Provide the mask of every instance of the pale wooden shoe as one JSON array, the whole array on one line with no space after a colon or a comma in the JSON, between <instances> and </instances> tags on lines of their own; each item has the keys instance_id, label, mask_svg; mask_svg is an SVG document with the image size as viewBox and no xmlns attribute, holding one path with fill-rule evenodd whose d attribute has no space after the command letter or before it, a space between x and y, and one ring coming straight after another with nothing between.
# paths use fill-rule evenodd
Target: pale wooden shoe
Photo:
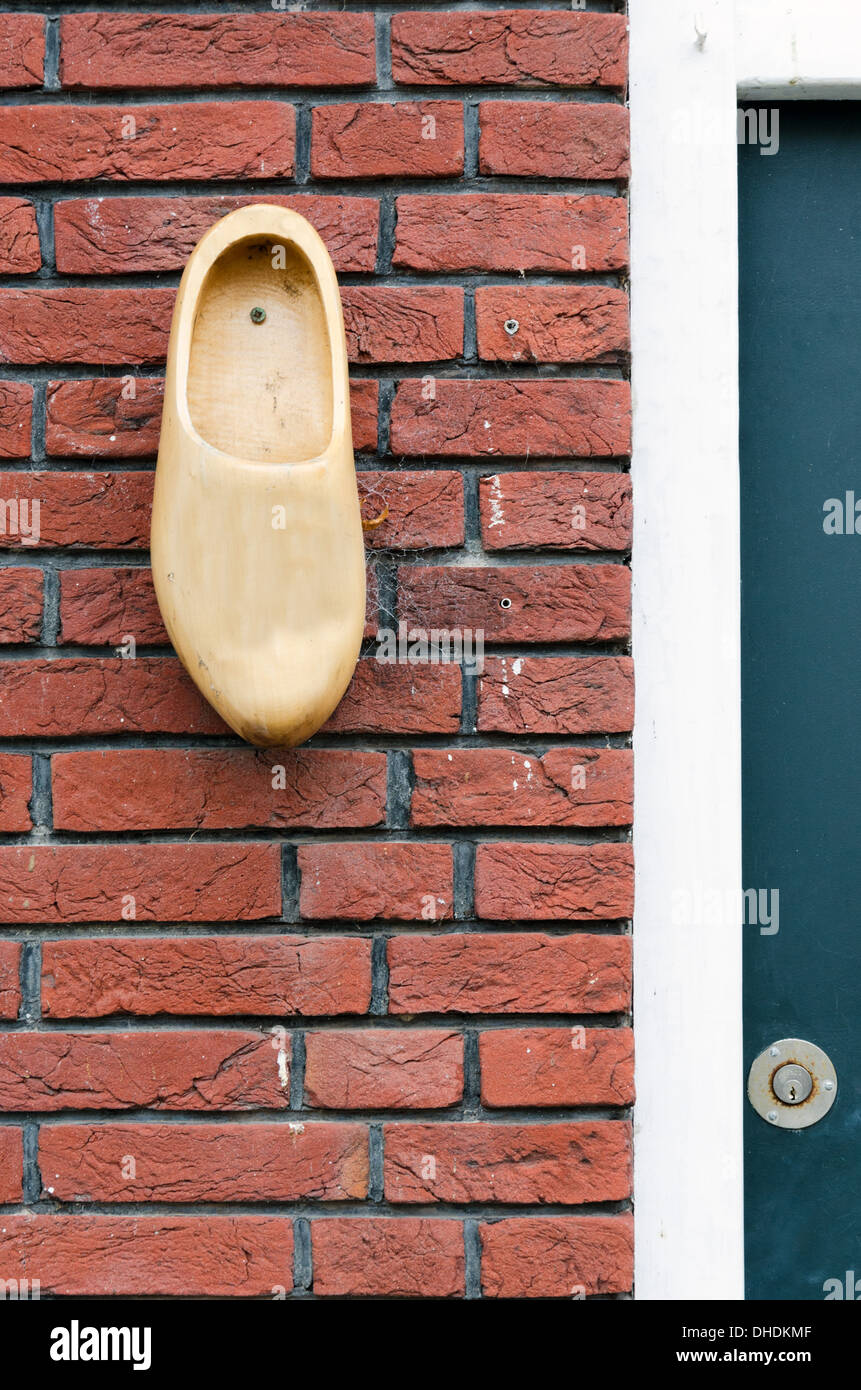
<instances>
[{"instance_id":1,"label":"pale wooden shoe","mask_svg":"<svg viewBox=\"0 0 861 1390\"><path fill-rule=\"evenodd\" d=\"M212 227L191 254L179 288L171 331L152 521L152 573L162 617L176 651L198 688L223 718L244 739L262 746L299 744L311 736L333 712L352 678L363 634L365 609L364 547L352 448L346 347L339 292L331 260L318 234L298 213L262 203L237 210Z\"/></svg>"}]
</instances>

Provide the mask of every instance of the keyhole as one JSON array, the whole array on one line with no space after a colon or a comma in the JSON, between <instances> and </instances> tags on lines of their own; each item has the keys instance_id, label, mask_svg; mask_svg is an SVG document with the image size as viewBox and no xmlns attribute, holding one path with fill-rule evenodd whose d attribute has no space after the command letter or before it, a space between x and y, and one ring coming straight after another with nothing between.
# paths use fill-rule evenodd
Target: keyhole
<instances>
[{"instance_id":1,"label":"keyhole","mask_svg":"<svg viewBox=\"0 0 861 1390\"><path fill-rule=\"evenodd\" d=\"M797 1097L795 1084L793 1083L790 1087L790 1100L793 1104L796 1101Z\"/></svg>"}]
</instances>

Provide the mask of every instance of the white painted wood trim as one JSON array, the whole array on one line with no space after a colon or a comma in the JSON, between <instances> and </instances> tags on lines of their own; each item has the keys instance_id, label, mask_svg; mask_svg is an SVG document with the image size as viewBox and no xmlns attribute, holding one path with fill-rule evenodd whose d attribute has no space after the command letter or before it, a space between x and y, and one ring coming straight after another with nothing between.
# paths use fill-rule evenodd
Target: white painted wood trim
<instances>
[{"instance_id":1,"label":"white painted wood trim","mask_svg":"<svg viewBox=\"0 0 861 1390\"><path fill-rule=\"evenodd\" d=\"M636 895L634 984L638 1098L635 1113L635 1296L640 1299L703 1300L744 1298L743 1260L741 911L727 910L717 926L697 907L709 892L741 900L737 208L736 98L849 98L861 96L861 14L854 0L630 0L632 159L632 280L634 551L633 647L638 694L634 735Z\"/></svg>"},{"instance_id":2,"label":"white painted wood trim","mask_svg":"<svg viewBox=\"0 0 861 1390\"><path fill-rule=\"evenodd\" d=\"M695 906L711 890L741 898L740 706L736 104L733 0L631 0L632 234L631 262L633 395L634 583L633 638L637 700L635 731L635 861L634 991L637 1092L635 1133L636 1296L648 1300L743 1298L741 928L730 912L720 926L697 924ZM697 47L697 18L706 43Z\"/></svg>"}]
</instances>

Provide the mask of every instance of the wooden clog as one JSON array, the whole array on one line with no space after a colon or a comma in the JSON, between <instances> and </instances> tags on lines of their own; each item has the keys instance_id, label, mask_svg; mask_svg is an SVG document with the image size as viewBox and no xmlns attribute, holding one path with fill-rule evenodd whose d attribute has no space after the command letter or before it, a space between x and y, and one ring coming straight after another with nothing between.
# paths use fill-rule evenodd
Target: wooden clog
<instances>
[{"instance_id":1,"label":"wooden clog","mask_svg":"<svg viewBox=\"0 0 861 1390\"><path fill-rule=\"evenodd\" d=\"M338 286L330 257L315 230L296 212L261 203L234 211L209 230L192 253L181 280L172 323L152 521L151 551L154 585L164 622L177 653L203 695L238 734L253 744L293 746L309 738L333 712L352 677L362 638L365 609L364 547L352 449L346 345Z\"/></svg>"}]
</instances>

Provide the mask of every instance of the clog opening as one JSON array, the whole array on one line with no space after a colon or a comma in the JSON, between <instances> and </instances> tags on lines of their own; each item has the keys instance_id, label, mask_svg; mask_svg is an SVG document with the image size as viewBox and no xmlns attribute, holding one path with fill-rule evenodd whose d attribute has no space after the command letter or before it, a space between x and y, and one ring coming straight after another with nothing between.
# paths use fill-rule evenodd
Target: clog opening
<instances>
[{"instance_id":1,"label":"clog opening","mask_svg":"<svg viewBox=\"0 0 861 1390\"><path fill-rule=\"evenodd\" d=\"M316 458L326 450L333 433L332 353L326 316L317 279L309 260L293 244L257 237L233 244L220 255L209 270L200 292L192 331L186 396L191 420L198 434L209 444L223 452L245 460L293 463Z\"/></svg>"}]
</instances>

